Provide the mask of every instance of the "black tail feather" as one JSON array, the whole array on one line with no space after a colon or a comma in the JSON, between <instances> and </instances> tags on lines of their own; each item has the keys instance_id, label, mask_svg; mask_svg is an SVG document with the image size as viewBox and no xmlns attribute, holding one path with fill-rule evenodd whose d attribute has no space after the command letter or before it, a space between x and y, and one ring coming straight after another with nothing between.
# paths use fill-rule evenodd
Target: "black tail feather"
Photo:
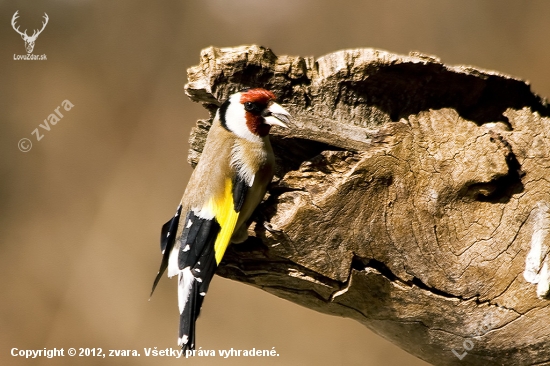
<instances>
[{"instance_id":1,"label":"black tail feather","mask_svg":"<svg viewBox=\"0 0 550 366\"><path fill-rule=\"evenodd\" d=\"M216 239L221 228L218 222L214 219L203 218L190 211L186 218L184 228L178 240L180 248L178 254L178 268L180 272L178 278L178 301L180 308L180 319L178 343L184 351L195 349L195 324L200 313L204 298L217 267L214 248Z\"/></svg>"},{"instance_id":2,"label":"black tail feather","mask_svg":"<svg viewBox=\"0 0 550 366\"><path fill-rule=\"evenodd\" d=\"M195 349L196 326L196 322L202 302L202 296L199 295L199 291L200 283L193 279L192 285L186 305L180 315L179 338L179 342L183 351Z\"/></svg>"},{"instance_id":3,"label":"black tail feather","mask_svg":"<svg viewBox=\"0 0 550 366\"><path fill-rule=\"evenodd\" d=\"M176 236L180 218L182 206L180 204L174 217L164 224L161 230L161 236L160 241L162 257L160 268L158 273L154 281L150 295L152 295L160 279L167 268L169 256L174 244Z\"/></svg>"}]
</instances>

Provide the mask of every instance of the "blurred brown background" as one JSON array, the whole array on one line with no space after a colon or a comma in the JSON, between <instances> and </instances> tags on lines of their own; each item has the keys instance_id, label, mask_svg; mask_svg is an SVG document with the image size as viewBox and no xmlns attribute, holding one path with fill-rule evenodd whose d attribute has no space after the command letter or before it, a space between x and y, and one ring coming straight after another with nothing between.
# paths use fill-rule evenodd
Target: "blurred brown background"
<instances>
[{"instance_id":1,"label":"blurred brown background","mask_svg":"<svg viewBox=\"0 0 550 366\"><path fill-rule=\"evenodd\" d=\"M247 286L215 277L198 324L198 345L205 349L277 349L279 358L197 358L190 360L145 357L143 347L176 348L177 316L176 281L164 279L150 302L147 297L160 260L158 240L161 225L174 213L191 171L186 162L188 133L196 119L208 116L203 108L188 101L183 92L187 68L198 63L200 49L210 46L232 46L255 43L272 48L274 53L317 57L343 48L374 47L405 54L413 50L436 55L448 64L470 64L531 80L534 91L550 97L550 47L546 44L550 33L550 3L545 0L461 0L291 1L230 0L138 1L39 0L35 1L0 1L0 129L0 276L0 365L157 365L217 365L426 365L353 321L320 314ZM138 349L141 358L68 358L26 360L9 356L12 347L22 349L98 347L106 349ZM19 9L21 30L39 28L45 11L51 20L36 42L34 54L47 54L47 61L13 61L13 54L25 54L23 41L13 30L9 21ZM67 98L74 106L49 132L38 127ZM32 140L32 150L23 154L16 145L22 137ZM31 132L37 127L44 136L39 142Z\"/></svg>"}]
</instances>

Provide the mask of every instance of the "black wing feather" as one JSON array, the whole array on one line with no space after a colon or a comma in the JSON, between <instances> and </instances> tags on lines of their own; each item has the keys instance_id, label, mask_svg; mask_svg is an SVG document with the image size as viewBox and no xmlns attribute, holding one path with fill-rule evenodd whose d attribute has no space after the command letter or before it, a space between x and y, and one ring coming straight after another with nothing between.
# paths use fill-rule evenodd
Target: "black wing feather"
<instances>
[{"instance_id":1,"label":"black wing feather","mask_svg":"<svg viewBox=\"0 0 550 366\"><path fill-rule=\"evenodd\" d=\"M233 194L234 208L235 212L240 212L244 203L247 191L248 191L249 187L241 176L237 174L232 182L233 190Z\"/></svg>"},{"instance_id":2,"label":"black wing feather","mask_svg":"<svg viewBox=\"0 0 550 366\"><path fill-rule=\"evenodd\" d=\"M159 281L166 269L168 265L168 259L171 251L174 245L177 230L181 213L182 208L180 203L174 217L164 224L161 230L161 238L160 242L162 257L160 268L158 273L155 279L150 296L152 295Z\"/></svg>"}]
</instances>

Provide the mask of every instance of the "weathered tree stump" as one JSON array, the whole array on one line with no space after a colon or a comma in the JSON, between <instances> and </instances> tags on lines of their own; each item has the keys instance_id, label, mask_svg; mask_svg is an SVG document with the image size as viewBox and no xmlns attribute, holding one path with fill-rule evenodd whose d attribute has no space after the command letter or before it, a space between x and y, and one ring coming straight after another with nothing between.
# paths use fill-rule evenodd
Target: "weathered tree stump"
<instances>
[{"instance_id":1,"label":"weathered tree stump","mask_svg":"<svg viewBox=\"0 0 550 366\"><path fill-rule=\"evenodd\" d=\"M463 66L445 66L435 57L412 53L406 57L371 49L342 50L317 59L275 55L271 50L255 46L229 48L208 48L201 53L200 65L188 69L187 95L214 113L220 101L241 88L261 86L276 92L281 103L294 115L294 124L290 130L273 130L272 142L279 162L276 177L249 230L251 236L245 244L231 246L217 274L245 282L286 299L321 312L353 318L413 354L433 364L509 365L550 364L550 252L550 107L531 91L526 82L494 72ZM211 120L200 120L192 133L189 160L194 165L199 158Z\"/></svg>"}]
</instances>

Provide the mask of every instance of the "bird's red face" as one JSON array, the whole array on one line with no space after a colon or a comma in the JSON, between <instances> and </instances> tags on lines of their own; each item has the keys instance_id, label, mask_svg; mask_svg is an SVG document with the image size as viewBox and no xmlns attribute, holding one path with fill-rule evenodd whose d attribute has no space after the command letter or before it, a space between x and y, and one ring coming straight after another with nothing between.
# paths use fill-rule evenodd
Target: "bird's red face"
<instances>
[{"instance_id":1,"label":"bird's red face","mask_svg":"<svg viewBox=\"0 0 550 366\"><path fill-rule=\"evenodd\" d=\"M286 123L290 123L290 114L283 108L275 102L276 97L273 93L265 89L259 88L255 88L239 92L230 96L228 100L220 108L220 119L223 126L240 137L252 140L256 140L268 135L272 126L276 125L287 128Z\"/></svg>"},{"instance_id":2,"label":"bird's red face","mask_svg":"<svg viewBox=\"0 0 550 366\"><path fill-rule=\"evenodd\" d=\"M260 136L266 136L269 132L272 126L266 123L262 114L263 111L267 110L269 103L274 102L276 98L274 94L267 90L259 88L254 88L241 93L240 102L244 107L245 111L246 127L254 134Z\"/></svg>"}]
</instances>

